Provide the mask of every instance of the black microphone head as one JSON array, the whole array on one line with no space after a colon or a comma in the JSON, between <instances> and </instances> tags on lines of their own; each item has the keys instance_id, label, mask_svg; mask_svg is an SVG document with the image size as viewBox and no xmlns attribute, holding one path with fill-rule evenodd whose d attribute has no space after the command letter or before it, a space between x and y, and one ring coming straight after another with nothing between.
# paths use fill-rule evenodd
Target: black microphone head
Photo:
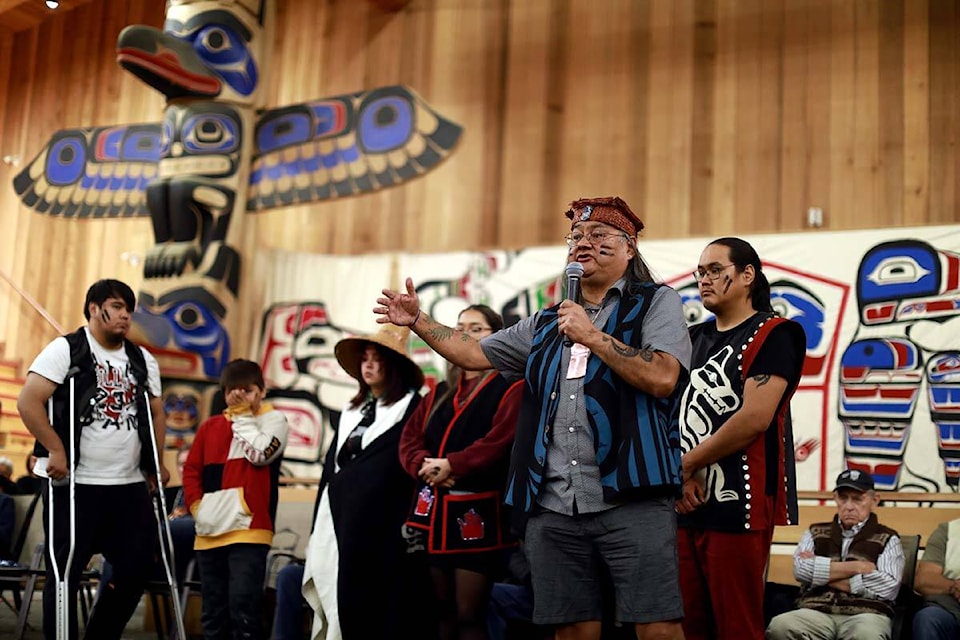
<instances>
[{"instance_id":1,"label":"black microphone head","mask_svg":"<svg viewBox=\"0 0 960 640\"><path fill-rule=\"evenodd\" d=\"M572 278L577 279L581 278L584 272L583 266L578 262L571 262L566 265L564 272L567 278Z\"/></svg>"}]
</instances>

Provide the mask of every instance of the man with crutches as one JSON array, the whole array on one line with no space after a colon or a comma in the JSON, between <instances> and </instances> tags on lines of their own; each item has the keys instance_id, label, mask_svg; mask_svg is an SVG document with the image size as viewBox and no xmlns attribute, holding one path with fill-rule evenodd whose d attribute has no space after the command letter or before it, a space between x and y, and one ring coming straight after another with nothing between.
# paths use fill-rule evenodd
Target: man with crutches
<instances>
[{"instance_id":1,"label":"man with crutches","mask_svg":"<svg viewBox=\"0 0 960 640\"><path fill-rule=\"evenodd\" d=\"M156 451L165 431L158 363L147 351L126 339L136 298L128 285L116 280L99 280L88 289L84 305L87 326L50 342L32 363L17 404L22 421L37 440L35 473L49 478L44 489L45 525L48 543L43 609L44 635L47 640L77 639L76 598L80 573L95 553L102 553L112 566L112 577L103 587L85 630L85 638L100 640L119 639L138 603L154 566L157 531L150 490L170 477Z\"/></svg>"}]
</instances>

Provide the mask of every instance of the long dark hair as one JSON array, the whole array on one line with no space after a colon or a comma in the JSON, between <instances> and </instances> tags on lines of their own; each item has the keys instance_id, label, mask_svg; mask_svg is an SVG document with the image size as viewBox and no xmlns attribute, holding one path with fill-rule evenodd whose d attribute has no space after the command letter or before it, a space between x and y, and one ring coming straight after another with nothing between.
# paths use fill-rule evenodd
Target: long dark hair
<instances>
[{"instance_id":1,"label":"long dark hair","mask_svg":"<svg viewBox=\"0 0 960 640\"><path fill-rule=\"evenodd\" d=\"M730 260L735 266L738 272L742 272L748 265L753 266L755 273L755 277L750 287L749 296L753 309L759 311L772 312L770 285L763 271L760 259L755 249L743 239L735 237L723 237L713 241L709 244L726 246L729 251Z\"/></svg>"},{"instance_id":2,"label":"long dark hair","mask_svg":"<svg viewBox=\"0 0 960 640\"><path fill-rule=\"evenodd\" d=\"M401 370L404 364L398 360L403 356L396 355L389 349L372 342L368 342L361 353L361 369L363 356L368 346L374 347L379 355L384 372L384 392L378 399L386 406L390 406L402 398L410 390ZM357 408L367 400L371 392L370 388L360 375L358 380L359 384L359 391L350 401L350 408Z\"/></svg>"},{"instance_id":3,"label":"long dark hair","mask_svg":"<svg viewBox=\"0 0 960 640\"><path fill-rule=\"evenodd\" d=\"M462 372L461 368L452 364L448 364L446 377L447 387L443 394L434 402L430 415L427 419L428 422L433 413L455 394L459 383L460 376ZM493 333L503 329L504 323L501 315L487 305L479 304L475 304L465 307L458 315L458 320L466 311L475 311L479 312L490 326Z\"/></svg>"},{"instance_id":4,"label":"long dark hair","mask_svg":"<svg viewBox=\"0 0 960 640\"><path fill-rule=\"evenodd\" d=\"M636 242L636 238L630 237L628 242L634 251L634 255L629 264L624 275L626 279L627 287L627 291L633 294L637 293L641 285L652 283L657 283L661 281L658 277L656 277L641 255Z\"/></svg>"}]
</instances>

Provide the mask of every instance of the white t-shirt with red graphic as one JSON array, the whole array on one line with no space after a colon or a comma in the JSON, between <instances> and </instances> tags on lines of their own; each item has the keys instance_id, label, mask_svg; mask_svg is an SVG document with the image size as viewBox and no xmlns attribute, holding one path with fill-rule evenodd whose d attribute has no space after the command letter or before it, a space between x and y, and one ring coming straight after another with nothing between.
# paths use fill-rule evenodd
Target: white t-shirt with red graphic
<instances>
[{"instance_id":1,"label":"white t-shirt with red graphic","mask_svg":"<svg viewBox=\"0 0 960 640\"><path fill-rule=\"evenodd\" d=\"M81 429L79 461L76 470L76 482L80 484L105 485L119 485L143 481L144 477L139 467L141 446L138 434L135 397L136 383L124 346L114 350L104 349L91 334L89 328L84 329L95 362L99 391L96 395L92 423ZM54 340L36 357L29 370L59 385L65 379L70 367L70 350L66 338L61 337ZM159 368L155 358L140 346L146 362L149 392L152 397L161 397L161 386Z\"/></svg>"}]
</instances>

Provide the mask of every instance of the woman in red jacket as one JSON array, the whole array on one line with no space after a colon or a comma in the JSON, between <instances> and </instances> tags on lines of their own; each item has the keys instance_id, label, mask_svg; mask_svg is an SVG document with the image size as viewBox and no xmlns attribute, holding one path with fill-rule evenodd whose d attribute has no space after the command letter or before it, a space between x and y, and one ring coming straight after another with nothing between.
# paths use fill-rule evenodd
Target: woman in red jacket
<instances>
[{"instance_id":1,"label":"woman in red jacket","mask_svg":"<svg viewBox=\"0 0 960 640\"><path fill-rule=\"evenodd\" d=\"M400 461L407 473L418 480L418 488L408 525L424 532L431 573L441 612L440 638L486 639L485 612L493 582L505 565L504 550L517 544L508 534L508 519L503 512L503 493L522 392L522 380L511 384L495 371L462 371L452 368L447 383L442 383L419 405L404 427L400 444ZM472 305L460 313L457 328L478 340L504 327L501 317L486 305Z\"/></svg>"}]
</instances>

